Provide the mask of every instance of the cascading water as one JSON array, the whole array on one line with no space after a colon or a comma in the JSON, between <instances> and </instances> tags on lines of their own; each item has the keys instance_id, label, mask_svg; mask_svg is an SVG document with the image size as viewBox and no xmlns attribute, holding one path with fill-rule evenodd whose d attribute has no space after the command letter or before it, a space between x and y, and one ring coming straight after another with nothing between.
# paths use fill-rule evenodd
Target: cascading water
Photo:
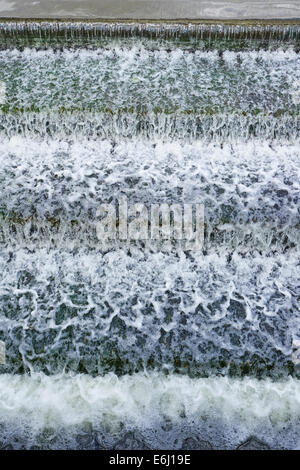
<instances>
[{"instance_id":1,"label":"cascading water","mask_svg":"<svg viewBox=\"0 0 300 470\"><path fill-rule=\"evenodd\" d=\"M0 246L0 339L5 345L5 364L0 365L0 448L235 448L250 439L246 447L294 448L299 446L300 376L298 353L300 346L300 260L299 251L300 25L193 25L7 22L0 24L0 80L4 91L0 119ZM97 209L101 203L115 203L125 194L130 203L160 204L203 203L205 208L205 243L202 251L161 250L149 241L124 244L117 240L107 249L102 248L96 234Z\"/></svg>"}]
</instances>

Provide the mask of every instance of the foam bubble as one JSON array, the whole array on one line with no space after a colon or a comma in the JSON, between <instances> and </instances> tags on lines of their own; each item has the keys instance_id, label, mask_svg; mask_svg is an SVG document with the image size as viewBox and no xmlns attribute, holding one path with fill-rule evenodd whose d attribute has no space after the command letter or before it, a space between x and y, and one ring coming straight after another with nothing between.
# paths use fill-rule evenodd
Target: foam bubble
<instances>
[{"instance_id":1,"label":"foam bubble","mask_svg":"<svg viewBox=\"0 0 300 470\"><path fill-rule=\"evenodd\" d=\"M45 430L55 429L57 433L64 432L71 435L89 423L89 433L101 433L101 429L106 429L106 434L115 437L119 434L121 422L126 430L134 430L147 437L149 445L159 445L159 439L151 430L156 429L161 435L165 432L158 430L169 422L169 440L176 449L176 436L182 439L184 435L194 435L201 430L202 439L212 439L210 425L218 421L220 426L219 431L215 429L215 445L222 448L237 446L243 438L254 434L260 437L265 433L263 440L280 448L296 445L296 437L300 415L300 381L291 379L281 382L266 380L246 379L240 380L213 377L206 379L194 379L173 375L167 377L159 374L125 376L119 379L113 374L95 378L84 375L64 375L48 377L40 374L30 376L15 376L3 374L0 377L0 418L3 426L15 425L14 434L27 433L27 444L32 445ZM280 443L278 437L286 428L285 440ZM181 436L178 432L179 427L183 429Z\"/></svg>"}]
</instances>

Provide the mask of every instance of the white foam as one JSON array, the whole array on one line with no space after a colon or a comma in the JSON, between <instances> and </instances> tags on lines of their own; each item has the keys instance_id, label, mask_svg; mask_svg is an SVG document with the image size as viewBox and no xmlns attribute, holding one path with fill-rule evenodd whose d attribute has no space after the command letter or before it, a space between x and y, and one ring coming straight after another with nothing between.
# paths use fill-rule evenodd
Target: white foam
<instances>
[{"instance_id":1,"label":"white foam","mask_svg":"<svg viewBox=\"0 0 300 470\"><path fill-rule=\"evenodd\" d=\"M247 378L242 380L217 377L205 379L193 379L176 375L166 376L159 374L124 376L120 378L112 374L95 378L85 375L72 375L48 376L37 374L31 376L2 374L0 378L0 419L3 424L16 423L21 428L29 427L37 432L45 428L52 427L56 428L78 426L89 423L95 428L101 426L112 431L118 429L118 423L126 423L127 428L149 429L164 421L170 422L174 425L186 425L199 426L207 421L219 420L225 424L231 423L232 428L239 426L242 433L255 433L263 427L279 429L283 426L293 426L296 433L300 417L300 381L291 379L279 383L268 380L261 381Z\"/></svg>"}]
</instances>

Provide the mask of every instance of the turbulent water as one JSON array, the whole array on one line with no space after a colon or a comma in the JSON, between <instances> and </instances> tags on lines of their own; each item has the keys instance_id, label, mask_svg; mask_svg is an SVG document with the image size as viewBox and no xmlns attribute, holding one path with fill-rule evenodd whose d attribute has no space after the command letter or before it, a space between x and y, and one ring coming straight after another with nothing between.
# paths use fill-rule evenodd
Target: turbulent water
<instances>
[{"instance_id":1,"label":"turbulent water","mask_svg":"<svg viewBox=\"0 0 300 470\"><path fill-rule=\"evenodd\" d=\"M6 23L0 26L1 45L0 58L1 101L0 130L0 339L6 346L6 362L0 366L0 447L9 448L235 448L247 441L246 447L294 448L299 446L300 388L299 350L300 346L299 192L300 84L299 26L253 27L222 26L101 25ZM193 252L145 241L125 242L117 241L103 248L96 234L97 210L101 203L115 203L124 195L129 203L164 204L203 203L205 208L205 242L202 250Z\"/></svg>"}]
</instances>

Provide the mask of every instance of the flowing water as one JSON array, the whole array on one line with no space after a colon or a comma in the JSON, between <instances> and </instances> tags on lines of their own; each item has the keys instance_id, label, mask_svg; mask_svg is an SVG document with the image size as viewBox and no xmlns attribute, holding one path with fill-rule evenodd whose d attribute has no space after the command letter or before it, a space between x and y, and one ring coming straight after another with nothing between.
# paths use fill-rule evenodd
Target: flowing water
<instances>
[{"instance_id":1,"label":"flowing water","mask_svg":"<svg viewBox=\"0 0 300 470\"><path fill-rule=\"evenodd\" d=\"M300 102L300 27L296 25L255 26L46 23L7 23L0 24L0 70L1 92L0 141L0 339L5 345L5 362L0 367L0 448L235 448L248 441L248 447L295 448L300 445L300 377L299 360L300 338L299 174ZM130 203L158 204L203 203L205 208L205 244L199 252L183 251L171 245L165 250L147 240L102 247L96 235L97 209L101 203L116 203L124 194Z\"/></svg>"}]
</instances>

